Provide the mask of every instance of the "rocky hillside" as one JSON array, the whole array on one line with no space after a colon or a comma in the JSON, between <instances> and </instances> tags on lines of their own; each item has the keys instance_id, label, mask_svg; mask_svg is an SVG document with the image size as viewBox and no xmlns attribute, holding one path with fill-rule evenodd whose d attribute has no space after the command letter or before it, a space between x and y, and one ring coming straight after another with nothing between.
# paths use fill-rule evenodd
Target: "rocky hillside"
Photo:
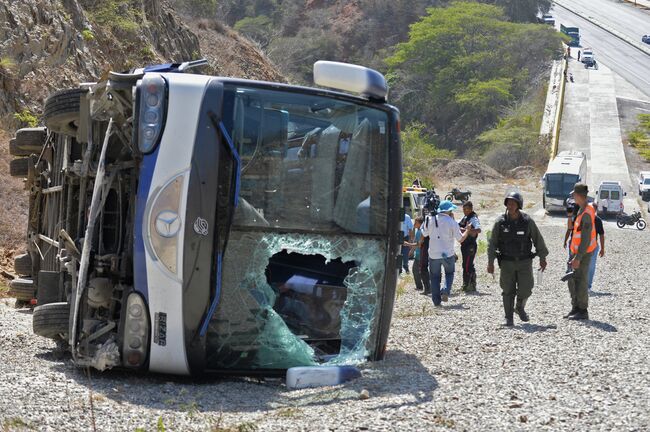
<instances>
[{"instance_id":1,"label":"rocky hillside","mask_svg":"<svg viewBox=\"0 0 650 432\"><path fill-rule=\"evenodd\" d=\"M197 23L188 23L201 32L201 38L183 22L165 0L0 0L0 92L0 118L5 126L12 126L13 112L23 112L38 116L40 106L49 93L57 89L73 86L78 82L94 80L108 69L121 70L159 62L177 62L208 57L214 73L225 71L234 76L278 81L282 77L273 66L252 44L225 27L204 22L199 30ZM212 41L220 50L210 49Z\"/></svg>"},{"instance_id":2,"label":"rocky hillside","mask_svg":"<svg viewBox=\"0 0 650 432\"><path fill-rule=\"evenodd\" d=\"M9 160L8 143L16 128L38 124L44 99L55 90L76 86L80 82L93 81L109 70L125 70L150 64L185 61L206 57L209 61L208 73L272 81L285 81L278 71L256 46L229 28L212 20L182 20L166 0L0 0L0 201L0 270L12 270L14 253L21 253L24 246L25 221L27 210L27 201L21 180L9 176Z\"/></svg>"}]
</instances>

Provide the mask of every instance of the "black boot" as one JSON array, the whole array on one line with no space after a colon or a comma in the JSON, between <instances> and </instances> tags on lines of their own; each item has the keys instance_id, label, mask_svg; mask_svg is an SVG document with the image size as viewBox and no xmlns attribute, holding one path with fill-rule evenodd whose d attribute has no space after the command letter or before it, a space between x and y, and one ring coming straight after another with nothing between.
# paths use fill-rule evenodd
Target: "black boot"
<instances>
[{"instance_id":1,"label":"black boot","mask_svg":"<svg viewBox=\"0 0 650 432\"><path fill-rule=\"evenodd\" d=\"M588 320L589 318L588 310L586 309L579 309L577 313L569 317L570 320Z\"/></svg>"},{"instance_id":2,"label":"black boot","mask_svg":"<svg viewBox=\"0 0 650 432\"><path fill-rule=\"evenodd\" d=\"M562 318L569 319L574 315L580 311L580 309L575 306L573 306L570 312Z\"/></svg>"},{"instance_id":3,"label":"black boot","mask_svg":"<svg viewBox=\"0 0 650 432\"><path fill-rule=\"evenodd\" d=\"M503 295L503 303L505 315L505 321L504 325L508 327L513 327L514 325L513 315L514 311L515 297L513 296L507 296Z\"/></svg>"},{"instance_id":4,"label":"black boot","mask_svg":"<svg viewBox=\"0 0 650 432\"><path fill-rule=\"evenodd\" d=\"M469 274L464 271L463 271L462 275L463 279L463 283L461 289L464 292L468 290L470 281Z\"/></svg>"},{"instance_id":5,"label":"black boot","mask_svg":"<svg viewBox=\"0 0 650 432\"><path fill-rule=\"evenodd\" d=\"M476 292L476 273L470 273L468 277L468 284L466 290L468 292Z\"/></svg>"},{"instance_id":6,"label":"black boot","mask_svg":"<svg viewBox=\"0 0 650 432\"><path fill-rule=\"evenodd\" d=\"M526 312L525 311L525 307L527 300L528 299L523 299L517 298L517 301L516 310L522 322L528 322L529 318Z\"/></svg>"}]
</instances>

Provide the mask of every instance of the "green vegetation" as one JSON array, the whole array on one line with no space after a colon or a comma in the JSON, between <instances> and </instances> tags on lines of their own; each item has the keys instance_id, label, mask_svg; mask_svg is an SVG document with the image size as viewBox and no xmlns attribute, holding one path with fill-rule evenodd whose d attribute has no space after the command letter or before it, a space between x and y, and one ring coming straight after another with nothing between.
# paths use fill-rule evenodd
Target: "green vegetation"
<instances>
[{"instance_id":1,"label":"green vegetation","mask_svg":"<svg viewBox=\"0 0 650 432\"><path fill-rule=\"evenodd\" d=\"M486 253L487 252L488 242L488 241L483 239L479 239L478 242L477 252L477 256L480 256Z\"/></svg>"},{"instance_id":2,"label":"green vegetation","mask_svg":"<svg viewBox=\"0 0 650 432\"><path fill-rule=\"evenodd\" d=\"M549 10L552 0L359 0L354 2L289 0L171 0L174 5L195 16L217 17L257 43L291 82L310 85L312 81L312 65L316 60L327 59L362 64L386 73L391 89L391 102L401 109L403 129L405 182L419 178L431 177L432 159L460 156L482 159L501 171L523 164L535 165L546 156L544 146L538 143L538 123L544 108L538 102L539 83L545 81L551 59L562 56L561 35L549 26L536 24L536 16ZM193 3L201 3L195 10L187 7Z\"/></svg>"},{"instance_id":3,"label":"green vegetation","mask_svg":"<svg viewBox=\"0 0 650 432\"><path fill-rule=\"evenodd\" d=\"M140 57L144 60L150 60L155 59L155 55L152 49L148 46L145 46L141 48L140 53Z\"/></svg>"},{"instance_id":4,"label":"green vegetation","mask_svg":"<svg viewBox=\"0 0 650 432\"><path fill-rule=\"evenodd\" d=\"M82 30L81 34L84 40L88 42L92 41L96 38L95 37L93 33L90 29L86 29Z\"/></svg>"},{"instance_id":5,"label":"green vegetation","mask_svg":"<svg viewBox=\"0 0 650 432\"><path fill-rule=\"evenodd\" d=\"M8 57L1 57L0 60L0 70L5 71L12 71L15 67L16 65L14 60Z\"/></svg>"},{"instance_id":6,"label":"green vegetation","mask_svg":"<svg viewBox=\"0 0 650 432\"><path fill-rule=\"evenodd\" d=\"M88 8L90 17L94 22L109 29L118 36L128 36L136 33L142 21L141 10L129 0L106 0L96 3Z\"/></svg>"},{"instance_id":7,"label":"green vegetation","mask_svg":"<svg viewBox=\"0 0 650 432\"><path fill-rule=\"evenodd\" d=\"M536 96L539 89L530 85L541 80L551 59L561 55L561 36L548 26L533 24L537 15L548 11L551 0L486 0L461 2L444 0L360 0L356 3L328 2L321 6L305 6L303 0L221 0L214 10L241 33L256 41L291 80L298 83L310 84L312 63L320 59L333 59L364 64L386 73L390 83L392 100L402 111L404 127L404 180L407 184L416 177L431 178L432 159L453 157L457 155L481 158L501 171L523 164L535 164L545 157L545 150L537 142L538 124L543 108Z\"/></svg>"},{"instance_id":8,"label":"green vegetation","mask_svg":"<svg viewBox=\"0 0 650 432\"><path fill-rule=\"evenodd\" d=\"M417 122L413 122L403 130L401 136L403 153L403 185L410 186L417 177L426 184L434 184L434 167L430 161L437 159L450 159L454 157L454 153L448 150L438 149L435 145L434 139L426 133L424 124Z\"/></svg>"},{"instance_id":9,"label":"green vegetation","mask_svg":"<svg viewBox=\"0 0 650 432\"><path fill-rule=\"evenodd\" d=\"M547 63L555 55L560 55L559 35L547 26L509 22L502 8L474 2L455 2L445 8L430 8L427 16L411 26L409 40L398 45L394 55L386 60L397 78L395 92L404 117L407 121L418 120L434 128L440 138L440 144L444 147L465 151L475 138L488 127L495 124L501 112L513 102L524 97L529 89L531 78L531 59L535 59L534 66Z\"/></svg>"},{"instance_id":10,"label":"green vegetation","mask_svg":"<svg viewBox=\"0 0 650 432\"><path fill-rule=\"evenodd\" d=\"M19 112L14 113L14 118L21 123L21 127L34 127L38 126L38 118L27 109L24 109Z\"/></svg>"},{"instance_id":11,"label":"green vegetation","mask_svg":"<svg viewBox=\"0 0 650 432\"><path fill-rule=\"evenodd\" d=\"M245 35L259 44L263 48L267 46L271 41L273 36L274 26L273 21L268 17L264 15L260 15L255 17L246 17L236 22L234 26L234 29Z\"/></svg>"},{"instance_id":12,"label":"green vegetation","mask_svg":"<svg viewBox=\"0 0 650 432\"><path fill-rule=\"evenodd\" d=\"M162 417L159 417L158 419L156 428L157 432L165 432L166 430Z\"/></svg>"},{"instance_id":13,"label":"green vegetation","mask_svg":"<svg viewBox=\"0 0 650 432\"><path fill-rule=\"evenodd\" d=\"M11 417L3 420L2 425L2 431L19 430L34 430L35 428L18 417Z\"/></svg>"},{"instance_id":14,"label":"green vegetation","mask_svg":"<svg viewBox=\"0 0 650 432\"><path fill-rule=\"evenodd\" d=\"M635 148L643 159L650 162L650 114L638 114L639 125L636 129L628 134L628 143Z\"/></svg>"},{"instance_id":15,"label":"green vegetation","mask_svg":"<svg viewBox=\"0 0 650 432\"><path fill-rule=\"evenodd\" d=\"M547 149L542 145L538 145L539 134L545 102L546 88L541 88L534 96L510 108L494 128L482 133L477 137L475 153L478 153L487 164L502 172L522 165L541 165L547 162L548 158Z\"/></svg>"}]
</instances>

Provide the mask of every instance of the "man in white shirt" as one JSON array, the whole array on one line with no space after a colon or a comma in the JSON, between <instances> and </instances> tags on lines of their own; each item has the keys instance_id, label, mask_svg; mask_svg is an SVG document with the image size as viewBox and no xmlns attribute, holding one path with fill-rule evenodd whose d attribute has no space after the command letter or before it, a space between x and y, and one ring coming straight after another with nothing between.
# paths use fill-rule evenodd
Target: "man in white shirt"
<instances>
[{"instance_id":1,"label":"man in white shirt","mask_svg":"<svg viewBox=\"0 0 650 432\"><path fill-rule=\"evenodd\" d=\"M439 206L437 215L433 216L428 216L422 227L422 235L429 238L429 270L432 299L435 306L440 306L441 301L447 301L452 287L455 268L456 256L454 250L454 241L461 243L469 233L469 230L462 234L459 226L453 217L453 212L457 207L450 201L443 201ZM445 287L441 292L442 272L444 268L445 276Z\"/></svg>"}]
</instances>

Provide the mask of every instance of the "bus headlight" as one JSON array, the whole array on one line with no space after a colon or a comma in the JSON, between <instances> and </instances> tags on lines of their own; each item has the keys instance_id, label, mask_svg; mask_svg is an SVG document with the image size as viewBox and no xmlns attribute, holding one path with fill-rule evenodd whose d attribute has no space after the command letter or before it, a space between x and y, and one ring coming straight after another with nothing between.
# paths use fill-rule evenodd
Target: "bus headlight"
<instances>
[{"instance_id":1,"label":"bus headlight","mask_svg":"<svg viewBox=\"0 0 650 432\"><path fill-rule=\"evenodd\" d=\"M140 368L145 362L147 357L149 342L150 327L147 309L143 299L138 293L131 293L128 297L126 307L123 335L122 348L122 362L124 366L134 368Z\"/></svg>"},{"instance_id":2,"label":"bus headlight","mask_svg":"<svg viewBox=\"0 0 650 432\"><path fill-rule=\"evenodd\" d=\"M178 245L178 235L183 225L180 213L179 211L184 179L184 174L180 174L168 182L154 199L149 218L149 232L150 242L154 256L160 261L167 270L174 274L177 274Z\"/></svg>"},{"instance_id":3,"label":"bus headlight","mask_svg":"<svg viewBox=\"0 0 650 432\"><path fill-rule=\"evenodd\" d=\"M154 150L160 138L163 127L166 114L166 83L162 76L157 74L146 74L138 84L138 88L139 96L138 101L139 105L138 118L138 147L142 153L149 153Z\"/></svg>"}]
</instances>

